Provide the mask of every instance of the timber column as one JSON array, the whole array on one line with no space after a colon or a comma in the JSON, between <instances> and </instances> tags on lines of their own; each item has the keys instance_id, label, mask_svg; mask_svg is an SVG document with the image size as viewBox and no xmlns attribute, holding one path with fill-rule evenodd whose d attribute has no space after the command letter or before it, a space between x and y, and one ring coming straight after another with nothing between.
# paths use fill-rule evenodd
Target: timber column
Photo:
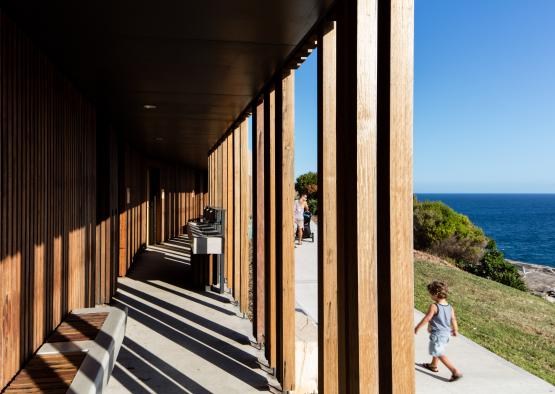
<instances>
[{"instance_id":1,"label":"timber column","mask_svg":"<svg viewBox=\"0 0 555 394\"><path fill-rule=\"evenodd\" d=\"M352 393L414 393L412 217L412 112L413 76L413 0L384 0L348 1L338 3L337 28L337 195L344 197L337 200L338 355L338 391Z\"/></svg>"},{"instance_id":2,"label":"timber column","mask_svg":"<svg viewBox=\"0 0 555 394\"><path fill-rule=\"evenodd\" d=\"M275 99L275 113L276 127L275 131L276 195L276 242L277 246L276 263L276 283L277 349L277 365L276 376L281 383L283 391L293 391L295 386L295 266L294 245L292 233L294 227L293 216L291 212L294 204L294 73L292 69L286 73L281 80L276 81Z\"/></svg>"}]
</instances>

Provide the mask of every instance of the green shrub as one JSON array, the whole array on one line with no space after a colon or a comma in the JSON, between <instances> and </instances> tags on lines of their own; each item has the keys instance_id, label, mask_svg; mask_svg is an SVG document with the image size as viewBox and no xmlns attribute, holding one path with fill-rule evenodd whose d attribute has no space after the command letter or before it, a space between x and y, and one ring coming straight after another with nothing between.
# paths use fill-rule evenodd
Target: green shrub
<instances>
[{"instance_id":1,"label":"green shrub","mask_svg":"<svg viewBox=\"0 0 555 394\"><path fill-rule=\"evenodd\" d=\"M414 247L418 250L425 250L437 255L459 261L478 263L482 257L487 240L482 230L471 222L467 216L458 213L442 202L438 201L431 202L427 201L422 202L414 201Z\"/></svg>"},{"instance_id":2,"label":"green shrub","mask_svg":"<svg viewBox=\"0 0 555 394\"><path fill-rule=\"evenodd\" d=\"M527 289L526 285L516 267L516 266L510 263L505 260L503 252L497 249L495 242L492 240L487 246L485 254L478 264L461 264L460 266L467 271L479 276L513 287L520 290L526 291Z\"/></svg>"}]
</instances>

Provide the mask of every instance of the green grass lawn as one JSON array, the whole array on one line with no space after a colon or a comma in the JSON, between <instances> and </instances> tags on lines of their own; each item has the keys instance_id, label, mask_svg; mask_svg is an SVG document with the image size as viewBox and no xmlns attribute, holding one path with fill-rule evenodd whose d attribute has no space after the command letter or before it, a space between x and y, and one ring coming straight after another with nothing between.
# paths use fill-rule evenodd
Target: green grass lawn
<instances>
[{"instance_id":1,"label":"green grass lawn","mask_svg":"<svg viewBox=\"0 0 555 394\"><path fill-rule=\"evenodd\" d=\"M456 310L460 332L467 337L502 357L549 382L555 385L555 305L535 296L489 280L473 275L452 267L443 266L433 262L415 261L415 303L418 310L425 312L431 302L425 286L434 279L446 282L450 288L450 302Z\"/></svg>"}]
</instances>

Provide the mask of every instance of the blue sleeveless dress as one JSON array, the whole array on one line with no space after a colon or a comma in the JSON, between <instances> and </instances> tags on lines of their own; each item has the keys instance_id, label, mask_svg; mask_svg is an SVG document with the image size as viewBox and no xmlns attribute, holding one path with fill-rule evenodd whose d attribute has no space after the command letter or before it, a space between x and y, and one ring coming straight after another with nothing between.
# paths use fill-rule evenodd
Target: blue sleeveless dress
<instances>
[{"instance_id":1,"label":"blue sleeveless dress","mask_svg":"<svg viewBox=\"0 0 555 394\"><path fill-rule=\"evenodd\" d=\"M431 356L438 357L443 355L445 351L445 347L449 340L451 333L451 326L452 306L448 304L446 305L435 303L438 311L431 320L430 323L431 330L429 346L429 353Z\"/></svg>"}]
</instances>

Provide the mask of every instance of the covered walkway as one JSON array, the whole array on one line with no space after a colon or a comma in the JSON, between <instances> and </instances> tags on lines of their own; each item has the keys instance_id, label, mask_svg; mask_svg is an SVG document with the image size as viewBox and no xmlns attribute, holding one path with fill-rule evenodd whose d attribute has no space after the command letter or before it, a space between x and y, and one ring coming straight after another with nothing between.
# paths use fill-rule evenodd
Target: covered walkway
<instances>
[{"instance_id":1,"label":"covered walkway","mask_svg":"<svg viewBox=\"0 0 555 394\"><path fill-rule=\"evenodd\" d=\"M412 340L412 198L413 0L350 1L345 0L255 1L144 2L0 0L0 284L0 389L8 384L71 311L115 302L129 309L129 329L108 391L248 392L268 389L267 377L257 362L263 360L283 391L302 392L297 383L310 374L304 366L318 364L319 393L414 393L414 344ZM318 281L318 354L311 363L298 349L296 304L292 206L295 197L294 180L296 70L314 51L317 58L317 79L319 228L317 269ZM226 248L210 250L212 255L223 255L223 275L214 280L215 260L202 250L194 265L197 284L226 284L230 299L186 291L185 270L190 262L183 237L190 222L205 218L208 206L226 214L213 223ZM252 307L253 324L242 318Z\"/></svg>"},{"instance_id":2,"label":"covered walkway","mask_svg":"<svg viewBox=\"0 0 555 394\"><path fill-rule=\"evenodd\" d=\"M251 322L239 316L237 307L227 297L208 292L196 292L185 289L189 262L189 250L186 238L182 237L149 248L138 256L128 277L119 279L117 292L114 298L116 305L127 306L129 314L126 336L106 393L144 392L172 393L192 392L197 393L223 392L228 393L244 393L268 391L267 373L259 365L260 352L250 343Z\"/></svg>"}]
</instances>

